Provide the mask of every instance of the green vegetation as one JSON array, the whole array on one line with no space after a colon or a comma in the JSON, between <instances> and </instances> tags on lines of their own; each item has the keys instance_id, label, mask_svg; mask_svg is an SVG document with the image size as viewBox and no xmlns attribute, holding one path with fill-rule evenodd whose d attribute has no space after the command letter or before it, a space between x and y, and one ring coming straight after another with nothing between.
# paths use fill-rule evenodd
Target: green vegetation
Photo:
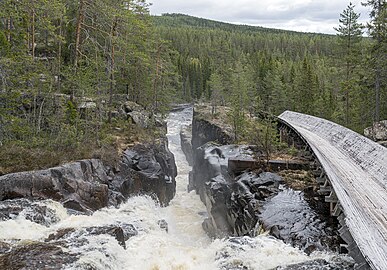
<instances>
[{"instance_id":1,"label":"green vegetation","mask_svg":"<svg viewBox=\"0 0 387 270\"><path fill-rule=\"evenodd\" d=\"M74 1L60 0L49 1L45 0L5 0L0 2L0 165L0 173L38 168L56 165L65 161L95 156L95 152L114 152L116 148L111 138L118 127L123 131L118 135L128 140L140 131L129 123L114 119L123 103L128 99L136 102L155 113L164 112L179 85L174 65L170 58L173 54L154 30L148 10L148 5L142 0L125 1L87 0Z\"/></svg>"},{"instance_id":2,"label":"green vegetation","mask_svg":"<svg viewBox=\"0 0 387 270\"><path fill-rule=\"evenodd\" d=\"M122 119L122 104L128 100L141 104L149 113L164 113L171 102L200 100L211 101L213 117L217 117L219 105L229 105L227 120L232 124L237 141L245 141L249 128L248 116L264 113L278 114L289 109L327 118L359 131L375 120L387 118L386 67L386 1L367 0L366 4L371 8L370 22L367 26L370 37L361 37L362 28L357 22L358 16L352 4L341 14L337 36L295 32L223 23L177 14L150 17L146 0L115 1L92 0L2 0L0 7L0 173L52 166L65 161L96 156L113 162L119 145L132 143L140 138L155 140L159 131L151 126L146 132ZM155 118L150 114L150 124Z\"/></svg>"},{"instance_id":3,"label":"green vegetation","mask_svg":"<svg viewBox=\"0 0 387 270\"><path fill-rule=\"evenodd\" d=\"M361 37L362 28L357 21L358 16L351 4L341 15L338 29L338 36L296 32L241 25L235 25L197 18L180 14L169 14L153 17L157 31L164 39L169 40L172 48L178 52L175 60L181 80L182 92L193 100L210 98L215 112L218 104L230 105L237 110L242 104L245 109L252 113L262 110L277 115L286 110L298 111L329 119L360 132L374 121L387 118L386 67L386 53L379 49L377 53L375 47L386 48L386 5L384 0L380 11L372 14L378 18L372 21L370 26L371 38ZM231 119L235 124L240 116L235 112ZM374 32L378 29L385 35L378 35ZM242 102L242 96L247 96L246 103ZM236 131L242 128L235 126ZM240 78L239 82L235 82L236 78ZM377 6L372 10L378 10ZM379 84L379 88L374 88Z\"/></svg>"}]
</instances>

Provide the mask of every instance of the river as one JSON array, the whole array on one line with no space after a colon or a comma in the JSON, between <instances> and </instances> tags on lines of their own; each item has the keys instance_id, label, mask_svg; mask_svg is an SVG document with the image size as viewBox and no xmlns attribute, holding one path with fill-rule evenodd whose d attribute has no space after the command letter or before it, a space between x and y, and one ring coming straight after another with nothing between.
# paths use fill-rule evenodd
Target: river
<instances>
[{"instance_id":1,"label":"river","mask_svg":"<svg viewBox=\"0 0 387 270\"><path fill-rule=\"evenodd\" d=\"M331 260L334 254L320 253L308 256L298 249L290 246L266 234L254 238L246 237L213 240L208 237L203 230L201 224L206 215L206 209L194 191L187 193L188 175L190 168L181 149L179 133L182 126L190 125L192 118L192 108L187 108L181 111L169 113L168 122L168 135L169 147L175 156L178 172L176 194L169 206L163 208L156 204L150 197L144 196L132 197L118 208L107 208L96 211L92 216L78 215L69 215L66 210L57 202L50 201L38 202L52 209L52 222L48 221L44 224L38 224L27 220L28 211L14 219L0 222L0 241L11 242L20 242L43 241L51 234L65 228L84 228L92 226L104 226L110 224L131 224L137 229L137 234L126 241L126 249L119 245L113 236L106 235L87 235L81 236L88 240L80 244L76 244L78 235L68 236L73 237L74 244L69 244L66 251L75 254L80 254L77 261L61 268L67 269L162 270L173 270L198 269L202 270L229 269L274 269L281 266L308 261L319 258ZM159 226L158 221L164 219L168 224L168 232Z\"/></svg>"}]
</instances>

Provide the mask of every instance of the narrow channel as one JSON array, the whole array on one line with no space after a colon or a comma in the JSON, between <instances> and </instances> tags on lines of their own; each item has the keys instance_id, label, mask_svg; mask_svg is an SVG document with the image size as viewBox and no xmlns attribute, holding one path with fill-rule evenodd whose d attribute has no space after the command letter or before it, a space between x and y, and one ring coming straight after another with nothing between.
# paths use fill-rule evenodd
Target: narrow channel
<instances>
[{"instance_id":1,"label":"narrow channel","mask_svg":"<svg viewBox=\"0 0 387 270\"><path fill-rule=\"evenodd\" d=\"M170 113L168 120L168 134L169 148L174 154L178 170L176 195L168 207L160 207L152 198L145 196L132 197L118 208L106 208L96 211L92 216L78 215L69 215L66 210L58 203L51 201L39 202L52 210L55 222L40 225L26 219L27 212L14 219L0 222L0 238L8 242L17 241L27 242L34 241L44 241L49 235L67 228L84 228L94 226L105 226L111 224L129 224L135 228L135 233L126 242L126 249L119 245L114 237L105 234L81 236L86 240L79 239L79 234L70 235L67 239L67 251L73 254L78 254L79 258L76 262L57 268L60 269L141 270L208 270L223 269L228 270L235 269L276 269L281 266L304 262L320 258L330 261L333 254L321 253L308 256L298 249L290 246L266 234L254 238L242 237L212 240L205 234L201 224L206 215L206 208L194 191L187 193L188 174L191 169L181 149L179 133L182 127L190 124L192 120L192 107L179 111ZM168 223L168 230L159 225L161 219Z\"/></svg>"}]
</instances>

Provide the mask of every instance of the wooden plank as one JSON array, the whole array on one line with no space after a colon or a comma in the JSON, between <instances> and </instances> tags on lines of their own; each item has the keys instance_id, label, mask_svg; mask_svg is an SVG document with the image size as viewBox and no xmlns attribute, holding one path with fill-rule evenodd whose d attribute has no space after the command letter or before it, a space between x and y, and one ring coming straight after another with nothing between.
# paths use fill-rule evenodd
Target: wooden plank
<instances>
[{"instance_id":1,"label":"wooden plank","mask_svg":"<svg viewBox=\"0 0 387 270\"><path fill-rule=\"evenodd\" d=\"M293 112L287 111L280 115L279 119L293 129L306 140L323 167L330 180L345 215L345 222L360 251L369 264L371 268L381 270L387 269L387 155L387 149L356 133L346 128L329 121L320 118Z\"/></svg>"}]
</instances>

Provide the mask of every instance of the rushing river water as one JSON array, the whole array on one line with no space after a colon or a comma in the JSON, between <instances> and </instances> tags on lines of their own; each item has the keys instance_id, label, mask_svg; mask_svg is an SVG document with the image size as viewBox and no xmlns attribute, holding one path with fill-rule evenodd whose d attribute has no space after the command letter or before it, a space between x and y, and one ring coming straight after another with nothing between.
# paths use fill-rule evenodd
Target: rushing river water
<instances>
[{"instance_id":1,"label":"rushing river water","mask_svg":"<svg viewBox=\"0 0 387 270\"><path fill-rule=\"evenodd\" d=\"M178 170L176 195L168 207L160 208L150 197L142 196L131 198L117 209L113 208L102 209L90 216L78 215L68 215L66 210L58 203L50 201L38 202L49 207L52 211L52 216L47 218L46 224L38 224L27 220L28 211L14 219L0 222L0 240L11 243L16 241L20 243L34 241L43 241L51 234L63 228L84 228L92 226L102 226L110 224L133 224L138 233L126 241L126 249L119 245L113 236L105 235L84 235L87 241L77 244L78 239L74 234L73 244L68 244L67 251L73 254L79 254L80 258L74 263L64 266L65 269L108 269L123 270L127 269L140 270L173 270L198 269L202 270L229 269L272 269L281 266L323 258L331 262L333 255L322 253L308 256L299 250L288 245L267 235L263 235L253 238L246 237L212 240L204 233L201 224L205 217L206 209L195 192L187 193L188 174L190 168L181 149L179 133L182 126L189 125L192 119L192 109L187 108L182 111L171 113L168 119L168 137L170 150L174 153ZM158 221L164 219L168 224L168 233L158 225Z\"/></svg>"}]
</instances>

